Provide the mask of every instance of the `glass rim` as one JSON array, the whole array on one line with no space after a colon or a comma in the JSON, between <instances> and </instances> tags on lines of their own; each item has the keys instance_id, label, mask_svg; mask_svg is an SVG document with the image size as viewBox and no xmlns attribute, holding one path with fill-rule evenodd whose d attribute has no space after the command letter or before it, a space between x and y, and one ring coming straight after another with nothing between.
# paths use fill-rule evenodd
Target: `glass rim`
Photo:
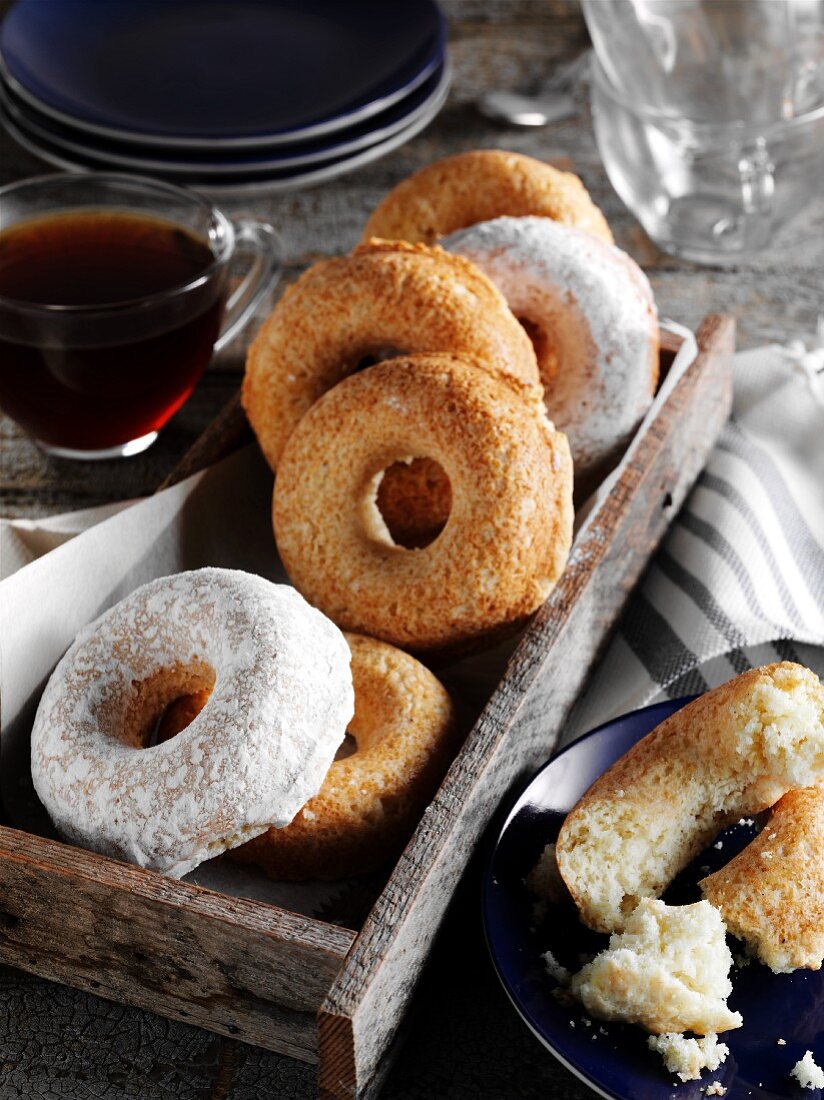
<instances>
[{"instance_id":1,"label":"glass rim","mask_svg":"<svg viewBox=\"0 0 824 1100\"><path fill-rule=\"evenodd\" d=\"M230 257L235 238L232 221L200 192L161 180L136 174L100 172L55 172L16 180L0 187L0 203L10 194L30 186L38 187L50 184L64 184L103 183L126 184L151 192L163 192L179 200L183 199L201 208L220 228L223 241L223 254L216 255L209 239L209 247L212 258L208 265L190 279L144 296L97 304L66 304L33 302L0 294L0 307L24 312L61 316L87 316L100 313L108 314L135 309L145 309L204 286ZM74 208L68 207L60 212L69 213ZM164 217L171 224L176 224L173 218ZM106 206L88 208L106 210ZM25 218L14 224L24 224Z\"/></svg>"},{"instance_id":2,"label":"glass rim","mask_svg":"<svg viewBox=\"0 0 824 1100\"><path fill-rule=\"evenodd\" d=\"M690 126L696 130L706 132L720 127L737 129L742 132L752 131L756 138L767 139L775 134L806 125L824 117L824 101L821 105L799 115L764 123L737 121L726 123L713 123L690 120ZM629 113L657 125L675 121L674 117L645 106L634 103L610 81L594 50L592 54L590 73L591 79L603 93Z\"/></svg>"}]
</instances>

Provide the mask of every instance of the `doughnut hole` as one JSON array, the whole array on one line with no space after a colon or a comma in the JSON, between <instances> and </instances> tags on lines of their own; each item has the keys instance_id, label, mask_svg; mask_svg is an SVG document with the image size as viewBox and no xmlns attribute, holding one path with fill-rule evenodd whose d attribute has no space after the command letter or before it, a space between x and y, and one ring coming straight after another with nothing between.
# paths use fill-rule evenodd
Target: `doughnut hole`
<instances>
[{"instance_id":1,"label":"doughnut hole","mask_svg":"<svg viewBox=\"0 0 824 1100\"><path fill-rule=\"evenodd\" d=\"M360 350L349 364L345 364L341 373L341 377L358 372L385 360L401 357L407 355L408 351L392 346L384 347L371 347Z\"/></svg>"},{"instance_id":2,"label":"doughnut hole","mask_svg":"<svg viewBox=\"0 0 824 1100\"><path fill-rule=\"evenodd\" d=\"M138 694L141 698L141 707L145 707L142 720L138 723L131 722L124 728L130 731L129 743L142 748L150 747L170 740L188 726L201 711L210 697L216 679L214 670L207 665L185 666L171 675L166 671L162 676L151 678L156 682L144 681L138 687Z\"/></svg>"},{"instance_id":3,"label":"doughnut hole","mask_svg":"<svg viewBox=\"0 0 824 1100\"><path fill-rule=\"evenodd\" d=\"M366 528L370 536L377 542L407 549L421 549L431 544L445 527L451 511L452 495L449 478L442 466L434 460L426 457L409 457L391 464L372 479L367 493L366 508Z\"/></svg>"},{"instance_id":4,"label":"doughnut hole","mask_svg":"<svg viewBox=\"0 0 824 1100\"><path fill-rule=\"evenodd\" d=\"M358 745L356 739L351 733L347 732L342 743L337 750L334 759L336 762L347 758L355 754L358 750Z\"/></svg>"},{"instance_id":5,"label":"doughnut hole","mask_svg":"<svg viewBox=\"0 0 824 1100\"><path fill-rule=\"evenodd\" d=\"M517 316L518 320L526 332L533 346L544 386L548 389L557 375L559 364L557 350L551 337L544 324L528 316Z\"/></svg>"}]
</instances>

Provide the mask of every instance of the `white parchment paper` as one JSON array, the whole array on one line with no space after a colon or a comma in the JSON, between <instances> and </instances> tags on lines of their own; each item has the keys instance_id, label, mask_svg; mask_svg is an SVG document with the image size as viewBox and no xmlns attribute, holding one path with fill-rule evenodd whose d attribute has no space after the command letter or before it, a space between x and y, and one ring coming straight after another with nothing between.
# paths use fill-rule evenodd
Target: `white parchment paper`
<instances>
[{"instance_id":1,"label":"white parchment paper","mask_svg":"<svg viewBox=\"0 0 824 1100\"><path fill-rule=\"evenodd\" d=\"M253 444L213 467L147 499L36 521L0 521L0 584L0 793L6 818L14 827L45 836L56 835L32 788L29 761L29 735L39 698L50 672L82 627L143 583L160 576L208 565L244 569L277 582L288 583L275 549L271 523L272 474ZM257 872L219 859L200 866L188 879L225 892L267 900L302 912L334 918L335 899L358 890L352 883L291 885L271 882ZM440 673L470 721L478 713L504 669L516 639L491 652L467 659ZM644 430L695 355L695 341L687 329L667 325L686 339L640 431ZM633 442L623 460L579 514L577 539L593 518L633 453Z\"/></svg>"}]
</instances>

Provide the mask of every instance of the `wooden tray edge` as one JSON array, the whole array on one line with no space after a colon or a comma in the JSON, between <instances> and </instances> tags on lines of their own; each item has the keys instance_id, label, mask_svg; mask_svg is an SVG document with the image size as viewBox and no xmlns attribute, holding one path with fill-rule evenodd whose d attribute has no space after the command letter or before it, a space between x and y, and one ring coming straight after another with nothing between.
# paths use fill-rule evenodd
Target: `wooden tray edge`
<instances>
[{"instance_id":1,"label":"wooden tray edge","mask_svg":"<svg viewBox=\"0 0 824 1100\"><path fill-rule=\"evenodd\" d=\"M643 568L699 473L731 407L735 321L730 317L709 315L697 331L698 355L668 398L637 447L633 462L623 473L556 588L524 636L501 681L402 856L359 935L319 1014L320 1094L325 1100L373 1096L386 1071L385 1053L402 1018L432 938L444 914L448 897L437 897L438 879L452 883L465 867L483 829L509 785L551 753L562 726ZM583 599L617 545L627 560L622 574L617 572L611 604ZM650 512L642 552L621 535L636 505L643 504L644 489L655 498L640 513ZM696 433L681 462L664 463L688 425L678 419L702 398L698 412L693 408L689 426ZM557 676L544 709L534 697L537 682ZM480 799L480 779L487 780L488 796ZM597 642L588 646L582 639L588 628ZM559 646L569 646L568 661L559 652ZM525 730L533 729L532 752ZM588 624L588 616L597 616L595 630ZM518 738L506 736L518 724ZM506 752L506 740L518 746ZM563 675L570 664L575 674Z\"/></svg>"}]
</instances>

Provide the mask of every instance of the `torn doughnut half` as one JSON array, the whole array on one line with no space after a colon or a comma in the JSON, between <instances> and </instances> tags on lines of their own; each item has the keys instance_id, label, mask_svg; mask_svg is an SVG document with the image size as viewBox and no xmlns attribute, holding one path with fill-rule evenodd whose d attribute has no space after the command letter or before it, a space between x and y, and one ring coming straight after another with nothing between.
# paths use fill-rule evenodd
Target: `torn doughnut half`
<instances>
[{"instance_id":1,"label":"torn doughnut half","mask_svg":"<svg viewBox=\"0 0 824 1100\"><path fill-rule=\"evenodd\" d=\"M752 670L705 694L679 710L631 748L591 786L564 821L557 842L558 867L585 923L598 931L620 931L642 898L658 898L675 876L722 830L742 816L765 811L791 789L813 785L824 774L824 688L813 672L797 664L784 662Z\"/></svg>"}]
</instances>

